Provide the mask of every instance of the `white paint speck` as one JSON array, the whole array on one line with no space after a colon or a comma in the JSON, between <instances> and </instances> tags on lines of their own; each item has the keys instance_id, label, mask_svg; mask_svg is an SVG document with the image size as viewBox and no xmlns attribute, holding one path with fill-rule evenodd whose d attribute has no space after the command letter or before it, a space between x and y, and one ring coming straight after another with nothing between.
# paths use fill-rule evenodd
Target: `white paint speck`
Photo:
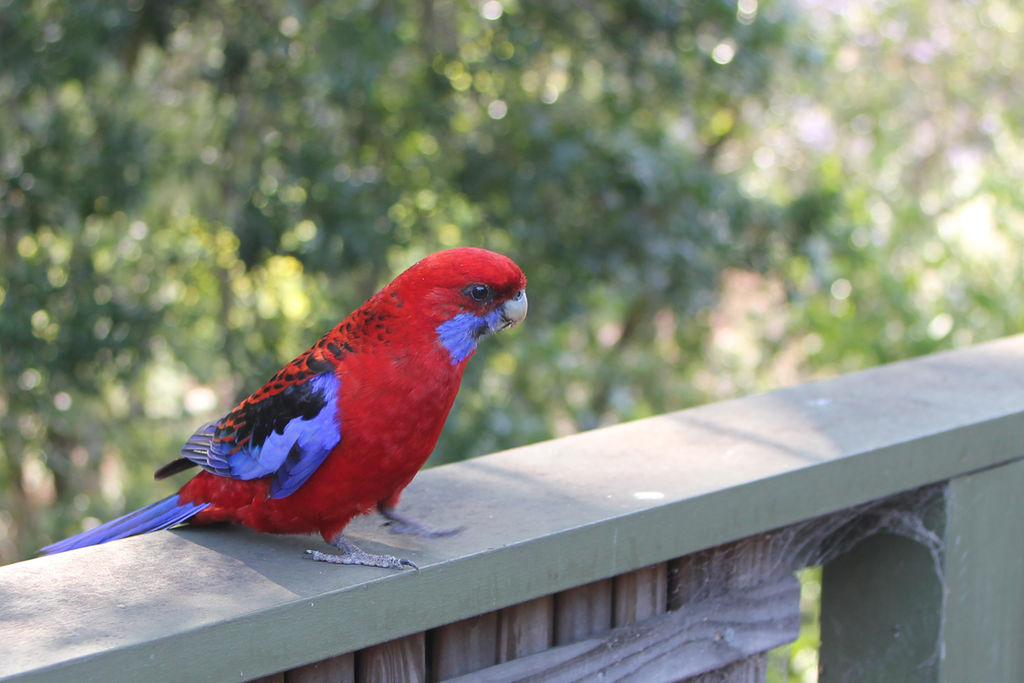
<instances>
[{"instance_id":1,"label":"white paint speck","mask_svg":"<svg viewBox=\"0 0 1024 683\"><path fill-rule=\"evenodd\" d=\"M636 500L659 500L664 499L665 495L663 492L657 491L636 491L633 495Z\"/></svg>"}]
</instances>

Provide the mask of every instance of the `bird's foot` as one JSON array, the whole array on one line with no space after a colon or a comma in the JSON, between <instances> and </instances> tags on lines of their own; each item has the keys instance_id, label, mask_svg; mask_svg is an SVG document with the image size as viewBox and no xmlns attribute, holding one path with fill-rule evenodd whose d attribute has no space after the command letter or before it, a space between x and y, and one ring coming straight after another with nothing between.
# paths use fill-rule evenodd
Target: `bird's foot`
<instances>
[{"instance_id":1,"label":"bird's foot","mask_svg":"<svg viewBox=\"0 0 1024 683\"><path fill-rule=\"evenodd\" d=\"M407 567L419 571L419 567L411 561L391 555L381 555L367 553L340 534L329 543L341 550L340 554L325 553L317 550L306 550L305 554L309 555L312 560L337 564L356 565L394 569L403 569Z\"/></svg>"},{"instance_id":2,"label":"bird's foot","mask_svg":"<svg viewBox=\"0 0 1024 683\"><path fill-rule=\"evenodd\" d=\"M424 525L400 513L393 507L378 505L378 511L387 520L386 524L392 533L417 536L425 538L438 538L450 536L460 533L465 527L460 527L437 529Z\"/></svg>"},{"instance_id":3,"label":"bird's foot","mask_svg":"<svg viewBox=\"0 0 1024 683\"><path fill-rule=\"evenodd\" d=\"M307 549L304 553L310 556L312 560L337 564L358 565L394 569L411 568L419 572L419 567L414 563L408 560L389 555L376 555L359 551L355 553L337 554L324 553L320 551Z\"/></svg>"}]
</instances>

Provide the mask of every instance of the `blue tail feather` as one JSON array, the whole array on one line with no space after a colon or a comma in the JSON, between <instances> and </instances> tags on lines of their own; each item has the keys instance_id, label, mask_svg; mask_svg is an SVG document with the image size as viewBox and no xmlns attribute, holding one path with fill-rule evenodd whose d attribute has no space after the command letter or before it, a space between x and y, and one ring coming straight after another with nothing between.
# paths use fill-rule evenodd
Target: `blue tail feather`
<instances>
[{"instance_id":1,"label":"blue tail feather","mask_svg":"<svg viewBox=\"0 0 1024 683\"><path fill-rule=\"evenodd\" d=\"M41 553L52 554L103 543L139 534L170 528L187 520L210 505L210 503L181 503L177 493L168 497L89 530L42 548Z\"/></svg>"}]
</instances>

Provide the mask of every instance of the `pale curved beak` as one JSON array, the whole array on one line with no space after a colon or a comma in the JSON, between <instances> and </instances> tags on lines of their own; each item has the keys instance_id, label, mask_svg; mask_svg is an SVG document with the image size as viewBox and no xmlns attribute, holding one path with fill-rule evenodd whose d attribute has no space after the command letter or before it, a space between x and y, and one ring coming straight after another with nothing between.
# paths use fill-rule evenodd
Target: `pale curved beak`
<instances>
[{"instance_id":1,"label":"pale curved beak","mask_svg":"<svg viewBox=\"0 0 1024 683\"><path fill-rule=\"evenodd\" d=\"M520 323L525 319L528 309L528 301L525 289L518 291L515 295L501 306L501 316L503 323L502 329L514 326Z\"/></svg>"}]
</instances>

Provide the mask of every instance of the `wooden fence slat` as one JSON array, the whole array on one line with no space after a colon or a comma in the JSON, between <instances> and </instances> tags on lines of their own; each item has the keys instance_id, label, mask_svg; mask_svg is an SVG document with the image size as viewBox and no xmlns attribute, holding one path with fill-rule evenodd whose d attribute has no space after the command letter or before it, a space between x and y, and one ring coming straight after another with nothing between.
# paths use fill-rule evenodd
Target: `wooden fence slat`
<instances>
[{"instance_id":1,"label":"wooden fence slat","mask_svg":"<svg viewBox=\"0 0 1024 683\"><path fill-rule=\"evenodd\" d=\"M284 683L355 683L355 653L347 653L285 672Z\"/></svg>"},{"instance_id":2,"label":"wooden fence slat","mask_svg":"<svg viewBox=\"0 0 1024 683\"><path fill-rule=\"evenodd\" d=\"M554 595L549 595L503 609L499 613L498 662L504 662L548 649L554 643Z\"/></svg>"},{"instance_id":3,"label":"wooden fence slat","mask_svg":"<svg viewBox=\"0 0 1024 683\"><path fill-rule=\"evenodd\" d=\"M612 626L612 595L613 583L612 579L605 579L574 588L555 595L555 644L560 645L576 642L608 631Z\"/></svg>"},{"instance_id":4,"label":"wooden fence slat","mask_svg":"<svg viewBox=\"0 0 1024 683\"><path fill-rule=\"evenodd\" d=\"M696 600L707 600L731 592L742 593L752 585L769 578L769 574L775 567L770 535L761 534L673 561L672 566L673 587L670 602L676 609L687 609L686 604ZM689 683L715 683L721 681L733 683L761 683L764 679L766 667L766 652L751 653L744 661L732 663L725 669L695 676Z\"/></svg>"},{"instance_id":5,"label":"wooden fence slat","mask_svg":"<svg viewBox=\"0 0 1024 683\"><path fill-rule=\"evenodd\" d=\"M711 571L714 550L705 550L672 560L668 564L668 606L670 611L678 610L684 605L710 597L711 593Z\"/></svg>"},{"instance_id":6,"label":"wooden fence slat","mask_svg":"<svg viewBox=\"0 0 1024 683\"><path fill-rule=\"evenodd\" d=\"M359 651L356 657L356 675L359 683L423 683L427 682L425 647L425 633L421 632L406 637L397 639Z\"/></svg>"},{"instance_id":7,"label":"wooden fence slat","mask_svg":"<svg viewBox=\"0 0 1024 683\"><path fill-rule=\"evenodd\" d=\"M498 662L498 612L491 612L440 627L432 631L431 662L432 676L433 680L445 680L490 666Z\"/></svg>"},{"instance_id":8,"label":"wooden fence slat","mask_svg":"<svg viewBox=\"0 0 1024 683\"><path fill-rule=\"evenodd\" d=\"M527 680L532 683L601 680L630 680L647 682L674 681L712 671L718 671L737 662L747 662L750 656L794 640L799 633L800 619L799 607L800 585L794 576L787 575L748 590L688 605L685 609L670 612L613 630L600 637L561 646L494 666L455 680L465 683L484 680L493 683Z\"/></svg>"},{"instance_id":9,"label":"wooden fence slat","mask_svg":"<svg viewBox=\"0 0 1024 683\"><path fill-rule=\"evenodd\" d=\"M667 612L667 563L660 563L615 577L614 584L613 626L623 626Z\"/></svg>"}]
</instances>

